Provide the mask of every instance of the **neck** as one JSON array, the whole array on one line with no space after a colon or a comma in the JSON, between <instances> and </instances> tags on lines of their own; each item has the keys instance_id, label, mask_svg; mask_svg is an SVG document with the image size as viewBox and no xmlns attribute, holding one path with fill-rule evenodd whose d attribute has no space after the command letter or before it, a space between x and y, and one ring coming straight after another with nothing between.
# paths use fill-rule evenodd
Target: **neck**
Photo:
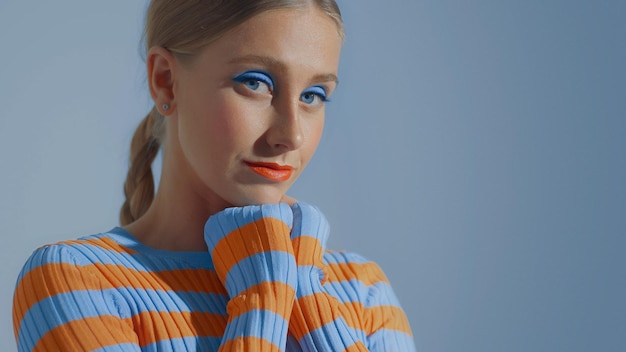
<instances>
[{"instance_id":1,"label":"neck","mask_svg":"<svg viewBox=\"0 0 626 352\"><path fill-rule=\"evenodd\" d=\"M184 158L176 157L165 147L163 153L163 171L157 193L151 205L145 214L134 222L124 227L142 243L153 248L175 251L206 251L207 247L204 240L204 226L209 217L231 205L216 195L208 188L201 185L199 180L189 180L189 176L182 176L193 174L192 170L186 170L189 166L184 162ZM197 191L205 189L201 194Z\"/></svg>"}]
</instances>

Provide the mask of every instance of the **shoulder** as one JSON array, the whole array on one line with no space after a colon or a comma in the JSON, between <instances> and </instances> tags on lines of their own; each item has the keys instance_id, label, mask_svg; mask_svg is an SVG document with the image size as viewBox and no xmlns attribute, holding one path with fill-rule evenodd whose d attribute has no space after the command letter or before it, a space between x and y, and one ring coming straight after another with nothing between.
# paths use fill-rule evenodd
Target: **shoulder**
<instances>
[{"instance_id":1,"label":"shoulder","mask_svg":"<svg viewBox=\"0 0 626 352\"><path fill-rule=\"evenodd\" d=\"M77 321L87 317L122 315L127 316L125 307L120 305L117 291L106 280L106 276L96 268L103 260L104 254L111 245L107 243L106 237L101 234L41 246L30 255L19 274L13 297L13 318L14 330L21 346L32 346L54 329L70 322Z\"/></svg>"},{"instance_id":2,"label":"shoulder","mask_svg":"<svg viewBox=\"0 0 626 352\"><path fill-rule=\"evenodd\" d=\"M97 292L112 286L106 279L111 276L112 272L106 268L123 260L124 250L105 234L97 234L73 240L68 240L42 246L38 248L32 253L23 266L18 276L14 294L14 300L16 309L25 311L39 302L48 302L50 297L66 297L72 292L80 292L85 295L89 292Z\"/></svg>"},{"instance_id":3,"label":"shoulder","mask_svg":"<svg viewBox=\"0 0 626 352\"><path fill-rule=\"evenodd\" d=\"M387 278L380 266L375 262L368 259L356 253L344 251L327 251L324 255L324 262L327 264L331 278L337 280L357 280L361 281L368 286L374 285L378 283L389 283Z\"/></svg>"},{"instance_id":4,"label":"shoulder","mask_svg":"<svg viewBox=\"0 0 626 352\"><path fill-rule=\"evenodd\" d=\"M47 282L52 285L62 280L67 280L74 276L72 273L78 270L85 274L92 271L91 269L96 264L106 264L119 262L121 257L128 251L114 241L105 233L101 233L72 240L67 240L44 245L34 250L23 266L18 278L18 283L22 283L24 279Z\"/></svg>"},{"instance_id":5,"label":"shoulder","mask_svg":"<svg viewBox=\"0 0 626 352\"><path fill-rule=\"evenodd\" d=\"M85 239L65 241L45 245L36 249L27 260L18 276L14 296L16 307L24 309L29 308L49 297L62 295L72 291L79 290L84 291L101 285L89 267L94 263L94 259L85 248L86 244L93 239Z\"/></svg>"},{"instance_id":6,"label":"shoulder","mask_svg":"<svg viewBox=\"0 0 626 352\"><path fill-rule=\"evenodd\" d=\"M124 251L123 247L116 242L111 238L109 233L100 233L69 240L60 241L55 243L46 244L36 249L31 256L31 260L41 260L45 262L47 260L64 259L68 260L70 259L87 258L97 256L103 251L114 251L119 252Z\"/></svg>"},{"instance_id":7,"label":"shoulder","mask_svg":"<svg viewBox=\"0 0 626 352\"><path fill-rule=\"evenodd\" d=\"M327 265L326 270L327 277L326 281L329 285L329 289L336 297L343 297L342 301L346 301L350 297L349 301L359 301L366 307L371 307L383 305L388 306L400 306L397 298L386 275L379 265L375 262L355 253L342 251L327 251L324 256L324 260Z\"/></svg>"},{"instance_id":8,"label":"shoulder","mask_svg":"<svg viewBox=\"0 0 626 352\"><path fill-rule=\"evenodd\" d=\"M327 291L338 299L341 303L355 306L360 312L357 316L362 319L364 332L368 336L369 346L375 350L415 351L412 334L408 320L395 293L381 267L376 263L360 255L349 252L331 252L325 253L324 258L327 265L328 278L325 286Z\"/></svg>"},{"instance_id":9,"label":"shoulder","mask_svg":"<svg viewBox=\"0 0 626 352\"><path fill-rule=\"evenodd\" d=\"M28 259L23 269L23 272L29 272L38 268L42 267L66 264L67 265L72 265L79 264L80 250L77 250L77 246L74 239L70 241L65 241L44 245L34 250Z\"/></svg>"}]
</instances>

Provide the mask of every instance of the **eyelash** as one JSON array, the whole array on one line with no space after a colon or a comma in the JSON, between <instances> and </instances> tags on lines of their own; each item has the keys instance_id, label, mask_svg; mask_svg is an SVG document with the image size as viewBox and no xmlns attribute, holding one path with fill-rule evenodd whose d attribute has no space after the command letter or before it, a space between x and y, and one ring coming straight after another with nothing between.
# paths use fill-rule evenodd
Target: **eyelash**
<instances>
[{"instance_id":1,"label":"eyelash","mask_svg":"<svg viewBox=\"0 0 626 352\"><path fill-rule=\"evenodd\" d=\"M321 102L326 103L330 101L327 97L327 93L326 90L327 89L322 86L315 86L308 88L300 94L302 100L303 96L307 94L312 94L318 97L321 101Z\"/></svg>"},{"instance_id":2,"label":"eyelash","mask_svg":"<svg viewBox=\"0 0 626 352\"><path fill-rule=\"evenodd\" d=\"M262 83L266 85L270 91L270 93L274 91L274 81L269 73L261 71L247 71L233 77L233 81L241 84L245 84L249 82L258 82ZM308 94L312 94L318 97L322 103L326 103L331 101L327 97L327 92L325 87L321 86L312 86L303 91L300 95L300 100L303 101L303 97ZM255 91L257 90L248 86L247 88ZM305 102L307 104L313 104L311 103Z\"/></svg>"},{"instance_id":3,"label":"eyelash","mask_svg":"<svg viewBox=\"0 0 626 352\"><path fill-rule=\"evenodd\" d=\"M241 84L253 81L260 82L268 86L269 90L272 91L274 90L274 82L271 76L267 73L260 71L247 71L237 75L232 79L236 82Z\"/></svg>"}]
</instances>

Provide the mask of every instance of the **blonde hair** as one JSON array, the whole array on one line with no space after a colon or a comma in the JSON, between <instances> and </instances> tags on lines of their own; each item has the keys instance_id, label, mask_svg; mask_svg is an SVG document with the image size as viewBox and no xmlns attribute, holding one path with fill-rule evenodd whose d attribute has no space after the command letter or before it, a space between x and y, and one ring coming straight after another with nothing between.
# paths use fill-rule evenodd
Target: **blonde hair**
<instances>
[{"instance_id":1,"label":"blonde hair","mask_svg":"<svg viewBox=\"0 0 626 352\"><path fill-rule=\"evenodd\" d=\"M274 9L287 8L301 8L314 5L331 17L337 24L339 34L343 37L343 25L340 10L334 0L240 0L234 1L212 0L152 0L147 11L144 38L146 50L155 46L163 47L179 58L192 58L205 47L231 29L257 14ZM155 191L152 163L158 154L165 131L164 117L158 113L157 109L153 108L138 126L132 138L130 152L130 164L124 186L125 200L120 212L120 225L126 225L136 220L146 212L154 199Z\"/></svg>"}]
</instances>

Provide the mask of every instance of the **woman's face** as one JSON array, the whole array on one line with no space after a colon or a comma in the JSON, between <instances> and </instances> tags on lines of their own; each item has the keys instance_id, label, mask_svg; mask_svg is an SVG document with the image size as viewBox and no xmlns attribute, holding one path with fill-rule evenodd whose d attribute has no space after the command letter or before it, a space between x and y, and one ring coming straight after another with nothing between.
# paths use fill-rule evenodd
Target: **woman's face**
<instances>
[{"instance_id":1,"label":"woman's face","mask_svg":"<svg viewBox=\"0 0 626 352\"><path fill-rule=\"evenodd\" d=\"M199 54L190 64L179 66L173 88L175 107L168 123L168 132L175 135L167 140L177 143L175 156L184 180L193 191L208 199L218 199L230 205L241 205L278 202L301 173L315 152L323 130L325 102L337 85L337 70L342 40L336 24L328 15L312 7L305 9L286 9L267 11L253 17L218 39Z\"/></svg>"}]
</instances>

